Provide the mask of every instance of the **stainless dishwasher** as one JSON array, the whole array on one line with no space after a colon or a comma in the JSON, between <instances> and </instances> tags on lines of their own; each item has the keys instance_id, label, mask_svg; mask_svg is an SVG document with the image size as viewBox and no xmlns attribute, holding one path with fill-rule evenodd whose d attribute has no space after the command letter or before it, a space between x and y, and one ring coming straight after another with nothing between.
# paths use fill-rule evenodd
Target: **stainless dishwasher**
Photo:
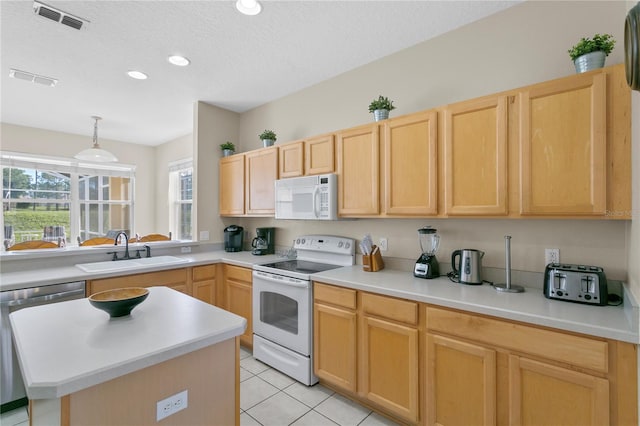
<instances>
[{"instance_id":1,"label":"stainless dishwasher","mask_svg":"<svg viewBox=\"0 0 640 426\"><path fill-rule=\"evenodd\" d=\"M26 404L26 394L13 343L12 333L8 314L24 308L77 299L85 298L85 281L50 285L38 287L14 290L0 291L0 312L1 316L0 329L0 364L1 368L0 375L0 386L1 404L0 411L4 412Z\"/></svg>"}]
</instances>

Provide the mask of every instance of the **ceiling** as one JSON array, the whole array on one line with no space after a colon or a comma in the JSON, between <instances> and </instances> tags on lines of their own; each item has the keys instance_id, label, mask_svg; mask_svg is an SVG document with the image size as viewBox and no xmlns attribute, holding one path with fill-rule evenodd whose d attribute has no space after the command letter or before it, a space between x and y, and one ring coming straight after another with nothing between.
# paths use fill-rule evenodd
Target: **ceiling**
<instances>
[{"instance_id":1,"label":"ceiling","mask_svg":"<svg viewBox=\"0 0 640 426\"><path fill-rule=\"evenodd\" d=\"M241 15L236 9L234 0L216 1L44 1L47 5L89 21L82 29L77 30L36 15L30 0L0 1L1 122L90 136L93 131L92 115L102 116L99 137L146 145L157 145L192 132L193 102L202 101L233 111L242 112L287 95L512 6L518 1L262 1L263 12L256 16ZM55 88L8 77L11 68L59 79ZM167 56L180 53L192 61L189 67L178 67L168 63ZM149 79L142 81L132 79L125 74L132 68L148 73Z\"/></svg>"}]
</instances>

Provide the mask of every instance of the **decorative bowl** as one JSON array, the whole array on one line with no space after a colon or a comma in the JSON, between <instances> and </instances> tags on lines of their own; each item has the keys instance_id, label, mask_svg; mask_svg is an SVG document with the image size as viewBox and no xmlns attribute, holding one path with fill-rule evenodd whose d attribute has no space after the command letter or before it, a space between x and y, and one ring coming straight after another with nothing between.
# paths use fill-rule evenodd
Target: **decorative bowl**
<instances>
[{"instance_id":1,"label":"decorative bowl","mask_svg":"<svg viewBox=\"0 0 640 426\"><path fill-rule=\"evenodd\" d=\"M112 317L119 317L129 315L133 309L135 307L146 299L149 293L149 289L137 287L124 288L109 290L93 294L88 298L91 305L108 313Z\"/></svg>"}]
</instances>

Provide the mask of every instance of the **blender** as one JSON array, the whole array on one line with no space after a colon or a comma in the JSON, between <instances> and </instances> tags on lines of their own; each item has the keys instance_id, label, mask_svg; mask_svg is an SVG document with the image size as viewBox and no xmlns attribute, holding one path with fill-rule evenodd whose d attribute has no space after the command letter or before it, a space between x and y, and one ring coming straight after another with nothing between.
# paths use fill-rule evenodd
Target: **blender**
<instances>
[{"instance_id":1,"label":"blender","mask_svg":"<svg viewBox=\"0 0 640 426\"><path fill-rule=\"evenodd\" d=\"M426 226L418 230L419 236L419 240L422 253L420 257L416 262L414 269L414 277L429 279L440 277L438 262L435 255L436 251L438 250L440 238L436 229Z\"/></svg>"}]
</instances>

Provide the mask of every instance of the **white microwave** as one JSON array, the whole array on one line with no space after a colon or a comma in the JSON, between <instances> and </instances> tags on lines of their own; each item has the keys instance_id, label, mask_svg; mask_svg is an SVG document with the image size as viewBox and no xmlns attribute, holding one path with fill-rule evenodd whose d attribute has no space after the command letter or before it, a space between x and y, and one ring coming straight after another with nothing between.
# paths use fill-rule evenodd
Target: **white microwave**
<instances>
[{"instance_id":1,"label":"white microwave","mask_svg":"<svg viewBox=\"0 0 640 426\"><path fill-rule=\"evenodd\" d=\"M318 175L275 180L275 219L281 219L337 220L337 176L333 174Z\"/></svg>"}]
</instances>

